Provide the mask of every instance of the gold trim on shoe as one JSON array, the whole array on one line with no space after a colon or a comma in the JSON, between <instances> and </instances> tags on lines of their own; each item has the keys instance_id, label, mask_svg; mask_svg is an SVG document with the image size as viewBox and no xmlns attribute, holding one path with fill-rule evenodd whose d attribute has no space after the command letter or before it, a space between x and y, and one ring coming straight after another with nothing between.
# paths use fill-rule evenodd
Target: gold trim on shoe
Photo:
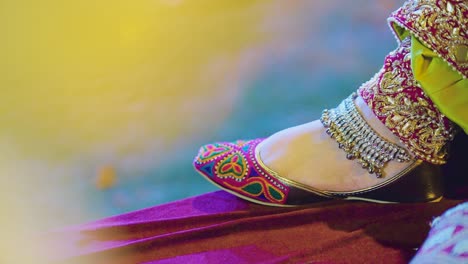
<instances>
[{"instance_id":1,"label":"gold trim on shoe","mask_svg":"<svg viewBox=\"0 0 468 264\"><path fill-rule=\"evenodd\" d=\"M378 203L399 203L401 202L381 199L377 199L358 196L361 194L370 194L374 191L381 190L393 184L397 184L399 180L400 180L423 164L428 164L420 160L413 160L410 165L395 175L380 183L373 186L352 191L331 191L321 190L284 177L280 175L267 166L262 160L260 154L260 148L263 142L255 147L255 158L260 166L271 175L290 187L291 188L296 188L307 192L313 195L317 195L326 198L337 200L341 199L344 200L357 200ZM440 194L435 194L436 198L423 202L439 202L442 198L441 192ZM425 188L425 185L421 185L420 188Z\"/></svg>"},{"instance_id":2,"label":"gold trim on shoe","mask_svg":"<svg viewBox=\"0 0 468 264\"><path fill-rule=\"evenodd\" d=\"M213 185L223 190L240 198L248 201L254 203L267 206L282 207L288 208L297 207L304 206L302 205L293 205L285 204L269 203L260 201L238 193L219 184L218 184L210 179L205 175L199 171L197 170L198 173L205 179Z\"/></svg>"}]
</instances>

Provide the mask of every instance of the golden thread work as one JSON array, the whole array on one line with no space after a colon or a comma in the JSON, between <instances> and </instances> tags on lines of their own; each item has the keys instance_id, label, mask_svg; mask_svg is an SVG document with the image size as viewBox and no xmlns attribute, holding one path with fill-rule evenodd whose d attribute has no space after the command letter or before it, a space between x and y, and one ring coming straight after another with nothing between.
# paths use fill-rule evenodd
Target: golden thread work
<instances>
[{"instance_id":1,"label":"golden thread work","mask_svg":"<svg viewBox=\"0 0 468 264\"><path fill-rule=\"evenodd\" d=\"M423 43L434 51L465 78L468 76L468 0L413 0L407 2L399 9L392 13L388 20L391 28L397 31L395 25L408 30L413 34Z\"/></svg>"},{"instance_id":2,"label":"golden thread work","mask_svg":"<svg viewBox=\"0 0 468 264\"><path fill-rule=\"evenodd\" d=\"M376 116L389 128L412 153L421 159L434 164L441 164L445 163L448 155L446 147L448 142L453 138L455 131L453 123L444 116L432 103L413 76L411 68L410 38L407 36L396 50L392 52L386 57L383 68L369 81L359 88L359 93L373 111Z\"/></svg>"}]
</instances>

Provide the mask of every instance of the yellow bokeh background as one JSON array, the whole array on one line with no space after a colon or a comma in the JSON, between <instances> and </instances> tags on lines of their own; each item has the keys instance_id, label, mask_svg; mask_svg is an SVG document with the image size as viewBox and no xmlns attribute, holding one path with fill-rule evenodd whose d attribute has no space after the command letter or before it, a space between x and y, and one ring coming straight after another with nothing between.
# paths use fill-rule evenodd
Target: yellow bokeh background
<instances>
[{"instance_id":1,"label":"yellow bokeh background","mask_svg":"<svg viewBox=\"0 0 468 264\"><path fill-rule=\"evenodd\" d=\"M2 95L0 99L0 138L13 143L23 153L62 159L76 154L91 153L109 142L120 142L117 152L139 151L153 135L163 136L163 142L172 141L192 125L191 110L207 96L218 98L211 87L224 81L212 77L227 75L233 65L222 65L222 60L235 56L243 47L262 37L257 28L258 10L245 7L256 5L259 1L154 1L6 1L0 10L3 37L0 46ZM207 120L218 113L209 111ZM225 99L224 104L233 100ZM175 122L184 119L188 122Z\"/></svg>"},{"instance_id":2,"label":"yellow bokeh background","mask_svg":"<svg viewBox=\"0 0 468 264\"><path fill-rule=\"evenodd\" d=\"M245 81L257 73L266 57L284 57L303 43L311 32L317 35L316 52L309 59L316 68L320 59L326 67L335 67L344 71L355 66L353 62L359 57L350 40L348 47L338 52L320 52L320 33L329 29L321 24L322 19L334 20L332 10L355 7L354 1L210 0L157 0L117 1L0 0L0 207L5 217L0 218L0 231L3 236L0 247L0 263L19 263L17 256L27 256L28 247L19 247L30 234L57 225L81 222L94 215L84 202L87 197L79 191L92 185L99 190L107 189L118 183L120 175L157 167L178 154L173 150L183 148L185 143L200 141L232 113L246 88ZM386 29L384 15L398 5L398 1L382 0L369 2L359 0L355 8L363 13L355 17L367 23L379 21L381 28ZM34 246L30 250L39 251L40 242L29 240ZM82 186L71 186L80 181L84 182ZM342 60L343 53L347 53L346 60Z\"/></svg>"},{"instance_id":3,"label":"yellow bokeh background","mask_svg":"<svg viewBox=\"0 0 468 264\"><path fill-rule=\"evenodd\" d=\"M0 220L3 237L0 247L5 261L25 254L27 247L17 248L23 234L37 231L39 227L70 221L68 216L62 216L41 207L39 200L49 192L68 192L55 189L59 186L68 187L63 182L53 182L49 176L54 173L62 181L72 177L81 177L85 180L94 176L84 174L108 163L118 162L125 158L134 157L127 170L141 166L157 166L160 159L178 141L195 137L228 114L242 86L236 85L239 75L248 74L249 66L238 67L237 60L240 52L247 44L251 46L270 37L257 26L265 10L260 8L264 1L144 1L46 1L16 0L0 2L0 146L2 150L0 156L0 205L7 216ZM77 207L76 222L86 218L87 208L81 204L80 197L62 202L63 206ZM112 168L106 170L104 180L97 179L97 188L107 187L113 180ZM80 167L94 163L96 168L80 171ZM212 107L205 107L208 97ZM228 90L215 88L230 86Z\"/></svg>"}]
</instances>

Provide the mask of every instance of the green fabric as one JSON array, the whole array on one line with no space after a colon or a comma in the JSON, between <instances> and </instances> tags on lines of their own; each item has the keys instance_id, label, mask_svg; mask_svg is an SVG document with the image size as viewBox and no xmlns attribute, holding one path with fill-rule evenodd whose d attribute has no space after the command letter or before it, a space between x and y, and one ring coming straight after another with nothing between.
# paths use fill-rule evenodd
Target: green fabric
<instances>
[{"instance_id":1,"label":"green fabric","mask_svg":"<svg viewBox=\"0 0 468 264\"><path fill-rule=\"evenodd\" d=\"M458 125L468 134L468 79L463 79L462 75L456 71L446 62L430 49L420 42L417 38L412 35L411 58L412 68L415 79L419 82L423 89L440 111L452 121ZM402 40L411 34L409 31L395 23L391 23L391 27L398 38Z\"/></svg>"},{"instance_id":2,"label":"green fabric","mask_svg":"<svg viewBox=\"0 0 468 264\"><path fill-rule=\"evenodd\" d=\"M446 62L430 49L425 46L416 38L412 35L411 57L412 55L412 68L415 79L419 82L425 92L431 99L441 112L458 125L468 134L468 79L463 79L462 75L456 71Z\"/></svg>"},{"instance_id":3,"label":"green fabric","mask_svg":"<svg viewBox=\"0 0 468 264\"><path fill-rule=\"evenodd\" d=\"M400 26L396 23L391 23L390 26L397 37L400 41L404 39L411 34L410 33L410 32L403 27Z\"/></svg>"}]
</instances>

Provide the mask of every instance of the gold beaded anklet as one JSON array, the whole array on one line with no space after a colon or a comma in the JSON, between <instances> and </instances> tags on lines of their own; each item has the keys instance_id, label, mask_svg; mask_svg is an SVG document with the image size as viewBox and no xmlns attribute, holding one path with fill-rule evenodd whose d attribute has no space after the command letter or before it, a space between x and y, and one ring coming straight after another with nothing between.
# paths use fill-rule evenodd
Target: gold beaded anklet
<instances>
[{"instance_id":1,"label":"gold beaded anklet","mask_svg":"<svg viewBox=\"0 0 468 264\"><path fill-rule=\"evenodd\" d=\"M383 168L389 161L394 160L401 162L406 162L412 159L405 149L384 139L380 136L367 123L358 111L353 100L358 96L354 93L342 101L338 107L330 110L324 110L320 119L323 125L326 129L327 134L337 141L339 148L344 150L348 159L352 160L356 159L364 169L367 169L370 174L374 173L378 179L383 177Z\"/></svg>"}]
</instances>

